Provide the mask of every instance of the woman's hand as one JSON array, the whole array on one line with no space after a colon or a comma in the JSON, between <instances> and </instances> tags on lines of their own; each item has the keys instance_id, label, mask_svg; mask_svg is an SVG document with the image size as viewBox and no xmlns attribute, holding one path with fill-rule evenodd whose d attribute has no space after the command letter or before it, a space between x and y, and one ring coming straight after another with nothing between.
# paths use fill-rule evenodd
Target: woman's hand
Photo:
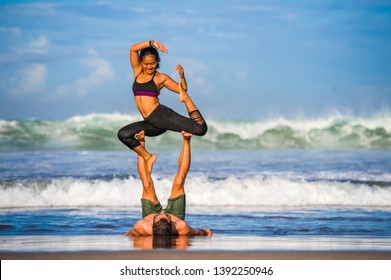
<instances>
[{"instance_id":1,"label":"woman's hand","mask_svg":"<svg viewBox=\"0 0 391 280\"><path fill-rule=\"evenodd\" d=\"M183 67L179 64L176 66L176 70L180 77L180 78L184 78L184 71Z\"/></svg>"},{"instance_id":2,"label":"woman's hand","mask_svg":"<svg viewBox=\"0 0 391 280\"><path fill-rule=\"evenodd\" d=\"M188 87L187 88L187 83L186 81L183 67L179 64L176 67L176 71L177 71L179 75L181 80L179 84L180 84L180 86L184 89L182 90L187 91Z\"/></svg>"},{"instance_id":3,"label":"woman's hand","mask_svg":"<svg viewBox=\"0 0 391 280\"><path fill-rule=\"evenodd\" d=\"M163 44L156 40L155 40L153 41L152 42L152 46L156 48L158 50L162 52L167 54L168 52L167 48Z\"/></svg>"}]
</instances>

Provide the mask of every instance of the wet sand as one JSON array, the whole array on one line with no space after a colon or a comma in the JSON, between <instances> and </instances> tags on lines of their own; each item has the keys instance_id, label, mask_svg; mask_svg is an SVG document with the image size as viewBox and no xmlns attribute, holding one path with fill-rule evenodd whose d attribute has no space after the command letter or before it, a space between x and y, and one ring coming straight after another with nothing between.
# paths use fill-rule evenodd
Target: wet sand
<instances>
[{"instance_id":1,"label":"wet sand","mask_svg":"<svg viewBox=\"0 0 391 280\"><path fill-rule=\"evenodd\" d=\"M391 260L391 251L189 251L167 250L143 250L141 251L133 250L131 251L93 251L71 252L14 252L0 253L0 260Z\"/></svg>"},{"instance_id":2,"label":"wet sand","mask_svg":"<svg viewBox=\"0 0 391 280\"><path fill-rule=\"evenodd\" d=\"M315 238L268 237L228 236L198 237L178 237L158 239L151 237L130 237L111 235L104 235L100 236L21 236L0 238L0 259L5 260L391 260L391 244L390 239L328 238L323 237Z\"/></svg>"}]
</instances>

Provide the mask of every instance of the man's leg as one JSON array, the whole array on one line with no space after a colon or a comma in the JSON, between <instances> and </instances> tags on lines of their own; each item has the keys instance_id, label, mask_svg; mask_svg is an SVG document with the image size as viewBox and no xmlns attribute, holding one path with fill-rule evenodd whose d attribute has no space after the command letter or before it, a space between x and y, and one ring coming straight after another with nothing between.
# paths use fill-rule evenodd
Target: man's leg
<instances>
[{"instance_id":1,"label":"man's leg","mask_svg":"<svg viewBox=\"0 0 391 280\"><path fill-rule=\"evenodd\" d=\"M142 198L147 199L153 202L153 203L157 203L159 202L156 195L153 181L151 175L146 169L146 163L142 156L138 154L137 161L137 166L139 175L142 182L143 188ZM137 138L141 145L139 146L145 147L145 135L144 131L142 131L138 133L134 136Z\"/></svg>"},{"instance_id":2,"label":"man's leg","mask_svg":"<svg viewBox=\"0 0 391 280\"><path fill-rule=\"evenodd\" d=\"M174 215L180 219L185 220L186 204L186 199L184 187L187 174L189 170L190 166L191 158L190 141L192 134L184 132L182 132L183 138L183 145L181 153L178 162L178 170L175 176L173 183L170 197L168 201L167 207L164 212Z\"/></svg>"},{"instance_id":3,"label":"man's leg","mask_svg":"<svg viewBox=\"0 0 391 280\"><path fill-rule=\"evenodd\" d=\"M185 221L186 209L185 181L190 168L191 157L190 146L190 141L192 134L182 131L183 139L183 145L181 153L178 160L178 171L175 176L174 181L172 185L170 198L168 199L167 206L165 212L173 215Z\"/></svg>"},{"instance_id":4,"label":"man's leg","mask_svg":"<svg viewBox=\"0 0 391 280\"><path fill-rule=\"evenodd\" d=\"M156 195L153 181L150 173L146 169L146 163L142 156L138 155L137 162L137 166L139 175L142 182L143 187L143 191L141 200L142 206L142 213L143 217L153 213L158 213L163 209ZM135 135L139 141L141 146L145 147L145 134L143 130Z\"/></svg>"},{"instance_id":5,"label":"man's leg","mask_svg":"<svg viewBox=\"0 0 391 280\"><path fill-rule=\"evenodd\" d=\"M181 153L178 160L178 170L175 176L174 181L172 187L170 198L175 198L185 193L184 187L185 183L186 177L190 168L191 158L191 151L190 142L192 135L192 134L186 132L182 132L183 140L183 145Z\"/></svg>"}]
</instances>

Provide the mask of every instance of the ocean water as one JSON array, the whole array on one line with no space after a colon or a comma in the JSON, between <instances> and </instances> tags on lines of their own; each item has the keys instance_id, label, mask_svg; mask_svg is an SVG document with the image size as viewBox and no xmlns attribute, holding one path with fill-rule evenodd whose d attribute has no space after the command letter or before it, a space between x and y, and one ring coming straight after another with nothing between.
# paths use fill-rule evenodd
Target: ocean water
<instances>
[{"instance_id":1,"label":"ocean water","mask_svg":"<svg viewBox=\"0 0 391 280\"><path fill-rule=\"evenodd\" d=\"M341 250L391 250L391 115L382 115L365 118L338 116L321 119L278 119L254 122L246 121L208 121L209 131L206 136L192 138L192 163L186 184L187 202L187 223L196 228L212 228L214 237L174 238L168 247L192 250ZM129 238L123 236L141 216L140 200L142 187L137 175L135 154L124 147L116 138L116 131L125 124L137 120L137 117L113 114L79 116L63 121L26 120L22 121L0 121L0 251L130 250L152 248L157 244L150 238ZM153 174L158 197L164 206L169 195L182 140L179 133L168 132L160 137L147 138L148 149L158 155Z\"/></svg>"}]
</instances>

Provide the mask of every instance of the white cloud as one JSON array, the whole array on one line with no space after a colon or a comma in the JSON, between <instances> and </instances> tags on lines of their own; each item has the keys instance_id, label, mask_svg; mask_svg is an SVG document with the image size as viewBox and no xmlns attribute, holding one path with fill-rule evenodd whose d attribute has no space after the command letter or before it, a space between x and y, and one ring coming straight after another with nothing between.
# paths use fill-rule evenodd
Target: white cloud
<instances>
[{"instance_id":1,"label":"white cloud","mask_svg":"<svg viewBox=\"0 0 391 280\"><path fill-rule=\"evenodd\" d=\"M46 54L49 46L49 41L47 37L45 36L41 36L35 39L30 42L30 48L28 49L28 53L29 52L40 54Z\"/></svg>"},{"instance_id":2,"label":"white cloud","mask_svg":"<svg viewBox=\"0 0 391 280\"><path fill-rule=\"evenodd\" d=\"M22 69L13 77L11 79L9 89L10 87L10 94L13 96L19 96L28 94L33 93L37 93L45 89L48 71L45 65L37 63L35 64L29 65Z\"/></svg>"},{"instance_id":3,"label":"white cloud","mask_svg":"<svg viewBox=\"0 0 391 280\"><path fill-rule=\"evenodd\" d=\"M86 77L82 77L73 83L69 85L61 85L57 87L56 92L56 97L59 98L69 95L74 94L79 97L84 97L90 92L102 85L106 82L113 79L115 75L111 63L97 56L98 55L96 51L92 49L88 50L89 56L86 61L81 62L83 64L92 69L92 70Z\"/></svg>"},{"instance_id":4,"label":"white cloud","mask_svg":"<svg viewBox=\"0 0 391 280\"><path fill-rule=\"evenodd\" d=\"M297 22L299 18L296 14L292 13L285 13L280 16L282 20L288 23L295 23Z\"/></svg>"},{"instance_id":5,"label":"white cloud","mask_svg":"<svg viewBox=\"0 0 391 280\"><path fill-rule=\"evenodd\" d=\"M241 80L247 80L248 76L248 73L245 71L239 71L235 73L235 75L236 79Z\"/></svg>"},{"instance_id":6,"label":"white cloud","mask_svg":"<svg viewBox=\"0 0 391 280\"><path fill-rule=\"evenodd\" d=\"M88 55L91 56L97 56L98 54L98 52L97 51L93 49L89 49L87 52Z\"/></svg>"},{"instance_id":7,"label":"white cloud","mask_svg":"<svg viewBox=\"0 0 391 280\"><path fill-rule=\"evenodd\" d=\"M148 9L141 7L133 6L129 8L131 12L133 12L137 14L144 14L148 13Z\"/></svg>"},{"instance_id":8,"label":"white cloud","mask_svg":"<svg viewBox=\"0 0 391 280\"><path fill-rule=\"evenodd\" d=\"M0 27L0 32L2 33L11 34L18 37L20 36L22 32L19 28L15 27Z\"/></svg>"},{"instance_id":9,"label":"white cloud","mask_svg":"<svg viewBox=\"0 0 391 280\"><path fill-rule=\"evenodd\" d=\"M206 65L203 63L194 59L182 58L181 61L183 61L182 67L183 66L185 71L185 75L188 81L191 81L192 84L198 87L202 87L205 86L205 80L201 74L200 76L200 73L204 73L208 70ZM176 81L177 79L178 75L175 71L174 73L173 71L172 76Z\"/></svg>"},{"instance_id":10,"label":"white cloud","mask_svg":"<svg viewBox=\"0 0 391 280\"><path fill-rule=\"evenodd\" d=\"M236 5L230 8L232 11L233 12L237 12L254 13L259 13L272 12L276 9L271 6L257 5L253 5L253 4L251 5Z\"/></svg>"},{"instance_id":11,"label":"white cloud","mask_svg":"<svg viewBox=\"0 0 391 280\"><path fill-rule=\"evenodd\" d=\"M39 3L34 3L16 4L11 6L11 11L12 13L16 13L23 16L25 15L29 16L31 15L36 17L37 16L57 15L57 7L61 7L62 3L49 3L37 2Z\"/></svg>"},{"instance_id":12,"label":"white cloud","mask_svg":"<svg viewBox=\"0 0 391 280\"><path fill-rule=\"evenodd\" d=\"M113 4L112 1L108 0L99 0L97 3L97 5L108 6Z\"/></svg>"},{"instance_id":13,"label":"white cloud","mask_svg":"<svg viewBox=\"0 0 391 280\"><path fill-rule=\"evenodd\" d=\"M213 80L209 79L210 75L210 69L207 64L206 64L201 60L197 60L185 58L178 59L183 62L182 66L184 67L186 79L190 88L190 94L197 92L197 95L209 96L209 95L213 94L215 87ZM173 72L171 76L177 80L178 74Z\"/></svg>"}]
</instances>

